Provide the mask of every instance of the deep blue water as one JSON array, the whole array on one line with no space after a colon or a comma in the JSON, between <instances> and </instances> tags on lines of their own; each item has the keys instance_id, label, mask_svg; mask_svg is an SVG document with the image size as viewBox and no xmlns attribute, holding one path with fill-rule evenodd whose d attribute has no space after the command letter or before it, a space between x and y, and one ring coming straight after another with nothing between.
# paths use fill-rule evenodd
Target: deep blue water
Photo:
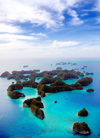
<instances>
[{"instance_id":1,"label":"deep blue water","mask_svg":"<svg viewBox=\"0 0 100 138\"><path fill-rule=\"evenodd\" d=\"M7 70L11 72L11 71L16 70L27 70L40 69L41 71L46 70L51 70L56 69L57 65L54 65L58 62L64 61L68 62L77 63L77 65L62 65L61 67L64 69L70 69L79 68L79 72L84 70L80 69L82 66L87 65L87 68L85 68L85 71L92 72L95 74L93 75L88 75L93 78L93 82L82 90L76 90L69 92L61 92L52 94L48 94L46 97L42 98L42 100L44 104L44 109L45 116L44 120L41 120L35 116L34 115L30 110L29 108L25 107L23 107L23 101L26 99L33 97L37 97L37 90L33 88L24 87L20 92L23 92L26 96L25 98L21 98L14 100L8 97L7 94L7 89L10 84L16 80L8 80L5 78L1 78L0 76L0 138L54 138L58 137L65 138L79 138L83 137L88 138L100 138L100 126L99 128L100 120L100 60L98 59L52 59L54 60L46 59L39 60L33 59L28 59L26 60L23 59L19 60L7 60L3 60L3 61L0 65L0 74L5 71ZM74 122L86 122L90 128L91 130L91 135L87 136L75 135L73 133L72 127ZM80 109L85 108L88 110L89 114L87 117L80 117L76 114ZM77 79L73 79L69 80L64 81L68 84L76 83ZM95 91L91 93L85 91L89 88L93 88ZM23 65L28 65L28 68L23 68ZM57 100L57 104L52 103L56 100ZM35 80L39 82L41 80Z\"/></svg>"}]
</instances>

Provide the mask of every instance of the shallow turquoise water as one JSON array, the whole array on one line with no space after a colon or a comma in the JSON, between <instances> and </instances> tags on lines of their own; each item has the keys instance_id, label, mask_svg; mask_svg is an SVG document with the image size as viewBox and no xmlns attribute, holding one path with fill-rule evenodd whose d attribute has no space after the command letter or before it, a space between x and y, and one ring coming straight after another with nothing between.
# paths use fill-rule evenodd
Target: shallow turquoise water
<instances>
[{"instance_id":1,"label":"shallow turquoise water","mask_svg":"<svg viewBox=\"0 0 100 138\"><path fill-rule=\"evenodd\" d=\"M91 61L85 60L87 61L76 61L77 65L73 66L69 65L63 65L62 67L66 69L70 69L78 67L80 71L84 71L80 69L83 65L87 65L89 67L85 68L85 71L94 72L94 75L90 75L93 77L93 82L82 90L76 90L69 92L62 92L50 94L46 94L48 95L42 99L44 106L45 119L44 120L40 120L40 119L33 115L33 114L28 107L23 107L23 101L26 99L33 97L37 97L37 90L32 88L25 87L21 90L19 91L25 93L26 97L15 100L10 99L7 95L7 91L6 90L8 87L14 80L8 80L5 78L0 78L0 132L0 138L54 138L58 137L65 138L65 137L72 138L78 138L82 137L89 138L100 138L100 126L99 128L100 120L100 67L100 61ZM90 128L91 130L91 135L87 136L75 135L73 134L72 127L74 122L86 122ZM32 67L28 67L31 69L51 70L56 68L55 63L57 62L47 62L42 64L44 65L38 63L38 66L35 62L35 64L30 63ZM90 114L86 117L81 117L77 116L77 112L83 108L86 108ZM17 65L5 66L5 70L17 70L22 63L21 63ZM79 79L74 79L70 80L64 81L68 84L74 83ZM95 92L89 93L85 91L89 88L94 88ZM3 72L4 64L2 69L1 67L1 73ZM58 100L56 104L52 103L56 100ZM52 66L51 67L51 63L54 65ZM36 80L41 81L41 77L40 80Z\"/></svg>"}]
</instances>

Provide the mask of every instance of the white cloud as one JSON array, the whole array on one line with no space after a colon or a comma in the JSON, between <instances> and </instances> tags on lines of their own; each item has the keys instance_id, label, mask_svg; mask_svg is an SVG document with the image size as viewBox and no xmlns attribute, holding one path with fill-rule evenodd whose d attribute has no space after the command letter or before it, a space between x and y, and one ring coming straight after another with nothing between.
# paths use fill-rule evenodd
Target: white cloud
<instances>
[{"instance_id":1,"label":"white cloud","mask_svg":"<svg viewBox=\"0 0 100 138\"><path fill-rule=\"evenodd\" d=\"M47 37L47 35L40 32L41 33L33 33L30 35L40 36Z\"/></svg>"},{"instance_id":2,"label":"white cloud","mask_svg":"<svg viewBox=\"0 0 100 138\"><path fill-rule=\"evenodd\" d=\"M81 2L85 3L85 1L81 0L40 0L28 0L30 1L24 0L0 0L0 33L4 33L0 35L0 56L6 56L2 54L4 53L8 53L5 55L10 57L10 56L14 57L15 56L20 58L23 54L23 57L30 56L28 57L44 56L51 57L66 55L70 57L73 56L84 56L84 51L86 51L87 55L91 51L96 53L96 49L94 47L90 49L90 45L86 46L80 46L80 42L74 41L59 41L55 40L51 43L48 39L48 42L44 44L38 44L40 43L35 40L39 39L36 37L47 37L47 35L41 32L39 33L33 33L28 36L23 34L28 29L27 27L27 23L31 23L34 26L41 26L52 29L58 27L63 26L66 20L68 24L69 22L71 26L72 25L79 25L83 24L83 22L79 16L77 11L75 10L80 6L84 6L80 4L82 3ZM95 6L95 11L100 11L100 0L97 0L97 2ZM24 27L23 25L24 31L22 28L21 30L21 25L20 23L26 23ZM69 20L69 15L67 20L67 14L70 15L71 19ZM98 17L98 23L100 23L100 19ZM32 30L31 26L30 29L28 33L31 33L30 30ZM84 14L80 16L86 16L86 14ZM19 24L20 26L15 25ZM66 19L64 22L65 17ZM19 33L20 35L17 34Z\"/></svg>"},{"instance_id":3,"label":"white cloud","mask_svg":"<svg viewBox=\"0 0 100 138\"><path fill-rule=\"evenodd\" d=\"M28 53L30 56L30 51L32 54L32 51L35 55L34 56L41 51L44 53L42 54L51 53L50 51L56 51L56 52L61 50L60 48L64 47L63 48L65 49L67 47L75 46L79 44L79 42L71 41L61 41L63 42L55 40L50 44L49 42L49 44L45 46L46 45L41 45L39 42L38 44L34 42L28 41L24 41L21 39L25 39L30 40L34 38L30 37L27 37L26 35L26 37L18 35L5 35L6 36L1 35L3 36L0 36L0 40L2 40L10 40L5 43L0 43L0 51L2 52L6 51L10 52L13 51L13 52L17 51L15 52L20 51L27 51L27 55ZM8 38L8 36L11 38L9 39ZM36 53L34 53L35 51Z\"/></svg>"},{"instance_id":4,"label":"white cloud","mask_svg":"<svg viewBox=\"0 0 100 138\"><path fill-rule=\"evenodd\" d=\"M63 25L64 15L63 16L64 11L70 9L74 7L78 7L78 5L82 0L52 0L54 1L48 0L41 0L43 1L37 0L38 1L32 0L29 1L25 0L10 0L4 1L6 0L0 0L0 21L5 22L10 22L8 23L17 22L31 22L32 24L39 25L43 25L47 28L51 28L61 26ZM74 23L76 19L78 23L76 24L78 25L82 23L83 22L79 20L78 15L76 16L78 17L74 17Z\"/></svg>"},{"instance_id":5,"label":"white cloud","mask_svg":"<svg viewBox=\"0 0 100 138\"><path fill-rule=\"evenodd\" d=\"M100 12L100 0L96 0L94 6L91 11L95 11ZM95 18L97 22L96 21L97 24L100 23L100 16L96 17L98 18Z\"/></svg>"},{"instance_id":6,"label":"white cloud","mask_svg":"<svg viewBox=\"0 0 100 138\"><path fill-rule=\"evenodd\" d=\"M20 28L22 27L12 25L10 24L0 23L0 33L23 33L24 31Z\"/></svg>"},{"instance_id":7,"label":"white cloud","mask_svg":"<svg viewBox=\"0 0 100 138\"><path fill-rule=\"evenodd\" d=\"M24 40L34 40L38 38L31 36L20 35L8 34L0 34L0 40L3 41L11 41L22 40L26 41Z\"/></svg>"},{"instance_id":8,"label":"white cloud","mask_svg":"<svg viewBox=\"0 0 100 138\"><path fill-rule=\"evenodd\" d=\"M70 21L71 26L72 25L79 25L83 24L83 21L81 20L77 17L76 17L74 18Z\"/></svg>"},{"instance_id":9,"label":"white cloud","mask_svg":"<svg viewBox=\"0 0 100 138\"><path fill-rule=\"evenodd\" d=\"M33 42L29 42L20 40L14 40L16 41L12 41L5 43L0 43L0 57L3 58L24 58L43 57L44 54L45 56L45 50L43 49L44 47L40 45L39 46L35 45L37 44Z\"/></svg>"},{"instance_id":10,"label":"white cloud","mask_svg":"<svg viewBox=\"0 0 100 138\"><path fill-rule=\"evenodd\" d=\"M0 1L1 8L0 9L0 21L5 22L5 21L8 22L12 22L17 21L22 22L26 22L28 21L34 24L40 25L44 25L48 28L55 26L57 26L58 23L56 22L60 22L59 19L61 20L63 19L62 16L63 18L62 14L61 17L59 16L61 18L56 17L56 19L53 14L52 16L52 12L48 12L48 10L42 8L42 6L45 6L45 3L37 2L37 4L34 0L32 3L32 0L30 5L30 3L26 3L23 1L11 0L7 0L9 1ZM56 16L58 16L57 13Z\"/></svg>"},{"instance_id":11,"label":"white cloud","mask_svg":"<svg viewBox=\"0 0 100 138\"><path fill-rule=\"evenodd\" d=\"M99 17L97 18L96 19L98 25L100 22L100 17Z\"/></svg>"},{"instance_id":12,"label":"white cloud","mask_svg":"<svg viewBox=\"0 0 100 138\"><path fill-rule=\"evenodd\" d=\"M67 3L68 7L78 7L78 5L84 0L66 0L66 5Z\"/></svg>"},{"instance_id":13,"label":"white cloud","mask_svg":"<svg viewBox=\"0 0 100 138\"><path fill-rule=\"evenodd\" d=\"M83 16L81 17L86 16L88 15L88 13L84 13L80 15Z\"/></svg>"},{"instance_id":14,"label":"white cloud","mask_svg":"<svg viewBox=\"0 0 100 138\"><path fill-rule=\"evenodd\" d=\"M75 10L73 10L69 9L68 11L69 15L73 17L71 21L70 22L71 25L79 25L83 24L83 21L79 19L81 18L78 18L78 15Z\"/></svg>"},{"instance_id":15,"label":"white cloud","mask_svg":"<svg viewBox=\"0 0 100 138\"><path fill-rule=\"evenodd\" d=\"M16 41L11 41L7 43L4 43L0 44L0 49L3 53L4 51L8 52L6 51L10 52L13 51L14 52L21 51L19 50L23 51L26 50L31 49L31 47L30 43L24 42L25 41L16 40L18 41L14 40ZM15 53L15 55L16 55L16 54Z\"/></svg>"},{"instance_id":16,"label":"white cloud","mask_svg":"<svg viewBox=\"0 0 100 138\"><path fill-rule=\"evenodd\" d=\"M79 44L81 42L71 41L60 41L54 40L52 45L51 46L51 47L56 48L64 47L75 46Z\"/></svg>"},{"instance_id":17,"label":"white cloud","mask_svg":"<svg viewBox=\"0 0 100 138\"><path fill-rule=\"evenodd\" d=\"M83 50L82 51L86 52L87 51L93 49L92 47L85 47L81 49Z\"/></svg>"},{"instance_id":18,"label":"white cloud","mask_svg":"<svg viewBox=\"0 0 100 138\"><path fill-rule=\"evenodd\" d=\"M95 2L95 6L94 6L93 10L96 11L100 12L100 0L96 0Z\"/></svg>"}]
</instances>

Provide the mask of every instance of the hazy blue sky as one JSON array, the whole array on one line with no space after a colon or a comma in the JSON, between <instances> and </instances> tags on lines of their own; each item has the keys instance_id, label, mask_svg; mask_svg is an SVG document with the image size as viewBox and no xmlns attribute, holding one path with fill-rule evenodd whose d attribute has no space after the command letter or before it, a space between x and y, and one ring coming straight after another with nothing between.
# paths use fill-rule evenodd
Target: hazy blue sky
<instances>
[{"instance_id":1,"label":"hazy blue sky","mask_svg":"<svg viewBox=\"0 0 100 138\"><path fill-rule=\"evenodd\" d=\"M45 0L0 0L0 58L18 58L23 57L27 58L42 57L100 57L100 0Z\"/></svg>"}]
</instances>

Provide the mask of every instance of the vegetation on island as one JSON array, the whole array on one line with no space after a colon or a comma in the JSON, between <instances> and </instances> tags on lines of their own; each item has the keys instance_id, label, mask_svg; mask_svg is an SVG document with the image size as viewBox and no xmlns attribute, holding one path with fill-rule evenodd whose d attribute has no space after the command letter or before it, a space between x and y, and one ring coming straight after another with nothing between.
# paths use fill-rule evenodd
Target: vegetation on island
<instances>
[{"instance_id":1,"label":"vegetation on island","mask_svg":"<svg viewBox=\"0 0 100 138\"><path fill-rule=\"evenodd\" d=\"M25 94L17 91L8 91L7 94L8 94L10 98L15 99L17 99L21 97L25 97Z\"/></svg>"},{"instance_id":2,"label":"vegetation on island","mask_svg":"<svg viewBox=\"0 0 100 138\"><path fill-rule=\"evenodd\" d=\"M20 84L15 83L17 84L12 84L8 87L7 91L19 90L23 88L23 86L24 85Z\"/></svg>"},{"instance_id":3,"label":"vegetation on island","mask_svg":"<svg viewBox=\"0 0 100 138\"><path fill-rule=\"evenodd\" d=\"M34 115L41 119L44 119L45 116L43 111L41 109L34 105L31 105L30 107L31 111L35 114Z\"/></svg>"},{"instance_id":4,"label":"vegetation on island","mask_svg":"<svg viewBox=\"0 0 100 138\"><path fill-rule=\"evenodd\" d=\"M41 103L41 98L39 97L35 98L28 99L23 102L23 106L27 107L31 107L29 106L34 105L40 108L44 108L44 106L42 102Z\"/></svg>"},{"instance_id":5,"label":"vegetation on island","mask_svg":"<svg viewBox=\"0 0 100 138\"><path fill-rule=\"evenodd\" d=\"M62 80L72 79L75 78L79 78L77 74L72 72L67 72L69 73L64 73L62 77Z\"/></svg>"},{"instance_id":6,"label":"vegetation on island","mask_svg":"<svg viewBox=\"0 0 100 138\"><path fill-rule=\"evenodd\" d=\"M83 86L86 86L90 84L90 82L91 84L93 80L92 77L86 77L84 78L83 78L77 81L79 83Z\"/></svg>"},{"instance_id":7,"label":"vegetation on island","mask_svg":"<svg viewBox=\"0 0 100 138\"><path fill-rule=\"evenodd\" d=\"M60 78L53 83L52 82L50 86L44 85L46 84L41 84L41 81L39 84L37 88L38 89L38 93L40 96L43 92L43 94L46 93L53 93L57 92L66 91L79 90L80 88L80 90L84 88L82 86L90 84L93 80L91 77L85 77L87 78L83 78L79 80L74 84L69 85L63 82Z\"/></svg>"}]
</instances>

